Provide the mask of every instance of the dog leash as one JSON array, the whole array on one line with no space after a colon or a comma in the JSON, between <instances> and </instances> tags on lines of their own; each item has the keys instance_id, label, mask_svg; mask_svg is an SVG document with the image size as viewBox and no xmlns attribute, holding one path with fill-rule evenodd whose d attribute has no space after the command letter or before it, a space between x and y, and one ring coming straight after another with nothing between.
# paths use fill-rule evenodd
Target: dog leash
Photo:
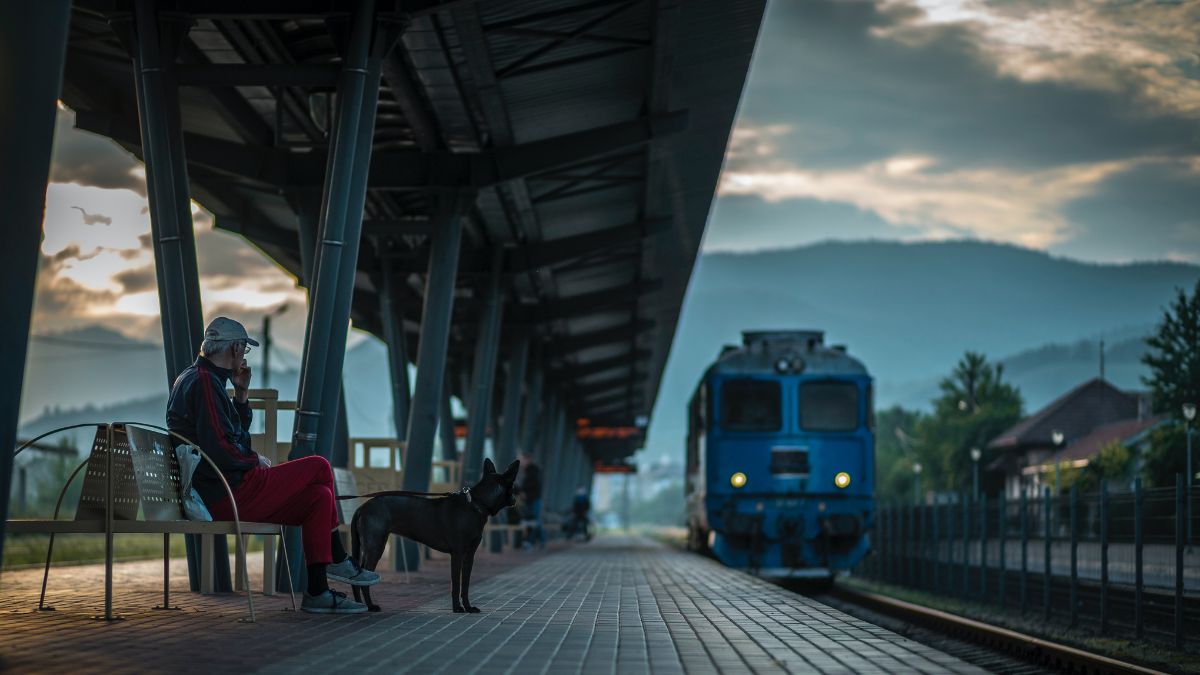
<instances>
[{"instance_id":1,"label":"dog leash","mask_svg":"<svg viewBox=\"0 0 1200 675\"><path fill-rule=\"evenodd\" d=\"M443 498L452 496L461 493L451 492L443 492L439 493L427 492L405 491L397 491L384 491L374 492L362 495L341 495L336 497L337 500L360 499L364 499L382 496L405 496L426 497Z\"/></svg>"}]
</instances>

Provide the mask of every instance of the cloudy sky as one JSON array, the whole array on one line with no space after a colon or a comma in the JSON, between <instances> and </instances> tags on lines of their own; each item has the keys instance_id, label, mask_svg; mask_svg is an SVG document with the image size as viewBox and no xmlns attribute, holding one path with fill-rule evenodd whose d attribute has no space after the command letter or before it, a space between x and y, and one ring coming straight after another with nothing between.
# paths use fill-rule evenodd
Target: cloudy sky
<instances>
[{"instance_id":1,"label":"cloudy sky","mask_svg":"<svg viewBox=\"0 0 1200 675\"><path fill-rule=\"evenodd\" d=\"M833 238L933 239L976 238L1013 243L1083 260L1109 262L1161 259L1200 262L1200 2L998 0L853 2L808 0L770 2L706 241L707 250L770 248Z\"/></svg>"},{"instance_id":2,"label":"cloudy sky","mask_svg":"<svg viewBox=\"0 0 1200 675\"><path fill-rule=\"evenodd\" d=\"M1170 259L1200 263L1200 2L1015 1L775 0L768 10L704 247L708 250L742 250L794 246L823 240L976 238L1017 244L1091 262ZM36 334L100 323L135 337L158 340L157 303L142 166L107 140L71 128L71 111L60 110L33 326ZM193 205L206 318L228 312L248 320L287 302L295 306L278 328L284 346L300 348L303 294L292 279L240 238L212 229L211 215Z\"/></svg>"}]
</instances>

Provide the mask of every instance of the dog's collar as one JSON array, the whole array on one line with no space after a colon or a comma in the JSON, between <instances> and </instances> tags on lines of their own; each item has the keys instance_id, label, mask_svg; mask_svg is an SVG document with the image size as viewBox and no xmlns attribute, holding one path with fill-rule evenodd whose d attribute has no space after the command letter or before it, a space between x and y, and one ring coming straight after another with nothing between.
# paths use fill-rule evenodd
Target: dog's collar
<instances>
[{"instance_id":1,"label":"dog's collar","mask_svg":"<svg viewBox=\"0 0 1200 675\"><path fill-rule=\"evenodd\" d=\"M481 515L488 517L491 515L488 509L481 503L474 498L470 488L465 486L460 492L465 498L468 504Z\"/></svg>"}]
</instances>

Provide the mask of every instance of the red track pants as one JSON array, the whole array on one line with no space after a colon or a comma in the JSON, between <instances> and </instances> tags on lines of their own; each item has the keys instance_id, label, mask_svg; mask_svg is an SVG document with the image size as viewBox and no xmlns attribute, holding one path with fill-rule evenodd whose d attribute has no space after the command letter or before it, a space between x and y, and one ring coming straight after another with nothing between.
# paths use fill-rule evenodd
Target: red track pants
<instances>
[{"instance_id":1,"label":"red track pants","mask_svg":"<svg viewBox=\"0 0 1200 675\"><path fill-rule=\"evenodd\" d=\"M259 466L244 474L242 481L233 492L240 520L246 521L301 526L304 553L307 565L332 563L330 532L338 526L333 473L329 462L321 456L310 456L269 467ZM215 520L233 520L233 513L226 498L209 510Z\"/></svg>"}]
</instances>

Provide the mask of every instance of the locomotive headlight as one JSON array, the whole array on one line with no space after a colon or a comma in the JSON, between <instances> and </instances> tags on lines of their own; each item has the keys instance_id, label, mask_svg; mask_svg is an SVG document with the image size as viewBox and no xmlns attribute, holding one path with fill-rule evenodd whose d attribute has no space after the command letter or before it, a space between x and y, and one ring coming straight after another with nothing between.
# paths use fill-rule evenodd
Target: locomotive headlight
<instances>
[{"instance_id":1,"label":"locomotive headlight","mask_svg":"<svg viewBox=\"0 0 1200 675\"><path fill-rule=\"evenodd\" d=\"M737 472L731 475L730 484L735 488L741 488L747 483L747 478L745 474L741 472Z\"/></svg>"},{"instance_id":2,"label":"locomotive headlight","mask_svg":"<svg viewBox=\"0 0 1200 675\"><path fill-rule=\"evenodd\" d=\"M843 489L847 488L851 482L851 476L846 472L838 472L834 478L834 483L838 488Z\"/></svg>"}]
</instances>

